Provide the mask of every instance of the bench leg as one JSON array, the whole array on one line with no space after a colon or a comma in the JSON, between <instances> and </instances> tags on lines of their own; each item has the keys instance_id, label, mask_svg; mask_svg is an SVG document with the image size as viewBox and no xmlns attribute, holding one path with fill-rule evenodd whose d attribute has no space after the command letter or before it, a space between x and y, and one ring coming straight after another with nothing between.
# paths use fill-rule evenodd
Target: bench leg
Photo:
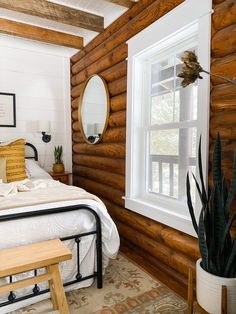
<instances>
[{"instance_id":1,"label":"bench leg","mask_svg":"<svg viewBox=\"0 0 236 314\"><path fill-rule=\"evenodd\" d=\"M53 285L52 289L54 293L55 299L55 303L52 305L58 305L58 308L60 312L60 314L69 314L69 311L67 302L64 289L61 278L60 271L57 263L56 265L52 265L48 266L49 272L51 273L52 277L52 285Z\"/></svg>"},{"instance_id":2,"label":"bench leg","mask_svg":"<svg viewBox=\"0 0 236 314\"><path fill-rule=\"evenodd\" d=\"M59 308L57 303L56 294L55 296L55 291L52 279L48 281L49 285L50 292L51 298L51 300L53 307L54 310L58 310ZM47 267L47 272L50 273L50 269L51 268Z\"/></svg>"}]
</instances>

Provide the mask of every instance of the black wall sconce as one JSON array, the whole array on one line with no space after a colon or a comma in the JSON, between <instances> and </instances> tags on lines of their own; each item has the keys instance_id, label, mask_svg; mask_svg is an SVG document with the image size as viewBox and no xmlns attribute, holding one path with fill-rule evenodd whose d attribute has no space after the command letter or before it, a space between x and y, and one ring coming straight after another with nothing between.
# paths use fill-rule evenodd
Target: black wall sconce
<instances>
[{"instance_id":1,"label":"black wall sconce","mask_svg":"<svg viewBox=\"0 0 236 314\"><path fill-rule=\"evenodd\" d=\"M49 143L51 140L51 135L47 133L50 133L50 121L48 120L44 120L42 121L37 121L37 131L41 133L42 133L42 141L46 143Z\"/></svg>"}]
</instances>

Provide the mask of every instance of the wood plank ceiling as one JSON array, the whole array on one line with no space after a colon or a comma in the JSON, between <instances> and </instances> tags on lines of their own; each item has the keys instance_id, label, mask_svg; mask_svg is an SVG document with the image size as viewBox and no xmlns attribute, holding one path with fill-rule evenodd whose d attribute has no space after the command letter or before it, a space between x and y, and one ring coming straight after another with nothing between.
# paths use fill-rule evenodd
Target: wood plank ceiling
<instances>
[{"instance_id":1,"label":"wood plank ceiling","mask_svg":"<svg viewBox=\"0 0 236 314\"><path fill-rule=\"evenodd\" d=\"M90 1L84 0L52 0L48 1L44 0L0 0L0 33L31 39L48 43L80 49L95 37L99 33L128 9L132 7L137 0L94 0Z\"/></svg>"}]
</instances>

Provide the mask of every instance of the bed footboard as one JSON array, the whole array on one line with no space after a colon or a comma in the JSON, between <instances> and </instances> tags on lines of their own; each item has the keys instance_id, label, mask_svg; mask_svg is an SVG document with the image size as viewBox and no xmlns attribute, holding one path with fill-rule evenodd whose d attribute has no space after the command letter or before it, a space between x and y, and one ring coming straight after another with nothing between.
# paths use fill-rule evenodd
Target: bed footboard
<instances>
[{"instance_id":1,"label":"bed footboard","mask_svg":"<svg viewBox=\"0 0 236 314\"><path fill-rule=\"evenodd\" d=\"M79 204L81 205L75 205L69 206L50 209L46 209L35 211L26 212L13 214L5 215L0 216L0 222L23 219L33 217L55 214L66 212L82 210L88 211L92 215L94 216L96 222L96 226L95 230L89 232L78 234L76 234L66 237L60 239L63 241L74 239L77 245L77 274L74 280L64 283L64 286L68 286L91 278L97 278L97 288L100 289L103 287L103 280L102 257L102 243L101 222L99 217L95 210L88 205ZM82 276L80 272L80 256L79 252L80 244L80 238L95 234L96 236L96 253L97 271L87 276ZM40 286L35 285L33 289L31 294L25 295L17 298L13 291L9 292L8 301L0 303L0 307L6 306L16 302L22 301L45 293L49 292L49 289L40 290ZM37 276L37 270L34 270L34 276ZM12 282L12 276L10 276L9 281Z\"/></svg>"}]
</instances>

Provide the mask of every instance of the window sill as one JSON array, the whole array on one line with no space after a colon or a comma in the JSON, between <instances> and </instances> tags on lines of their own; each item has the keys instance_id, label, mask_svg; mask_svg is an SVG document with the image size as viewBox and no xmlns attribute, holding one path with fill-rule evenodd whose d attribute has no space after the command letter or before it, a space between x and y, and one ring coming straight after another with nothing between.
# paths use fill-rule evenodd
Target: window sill
<instances>
[{"instance_id":1,"label":"window sill","mask_svg":"<svg viewBox=\"0 0 236 314\"><path fill-rule=\"evenodd\" d=\"M148 203L145 201L141 199L133 199L126 197L124 197L125 201L125 207L130 210L161 223L167 225L180 231L195 237L197 237L196 233L193 228L190 216L179 213L173 212L170 210Z\"/></svg>"}]
</instances>

